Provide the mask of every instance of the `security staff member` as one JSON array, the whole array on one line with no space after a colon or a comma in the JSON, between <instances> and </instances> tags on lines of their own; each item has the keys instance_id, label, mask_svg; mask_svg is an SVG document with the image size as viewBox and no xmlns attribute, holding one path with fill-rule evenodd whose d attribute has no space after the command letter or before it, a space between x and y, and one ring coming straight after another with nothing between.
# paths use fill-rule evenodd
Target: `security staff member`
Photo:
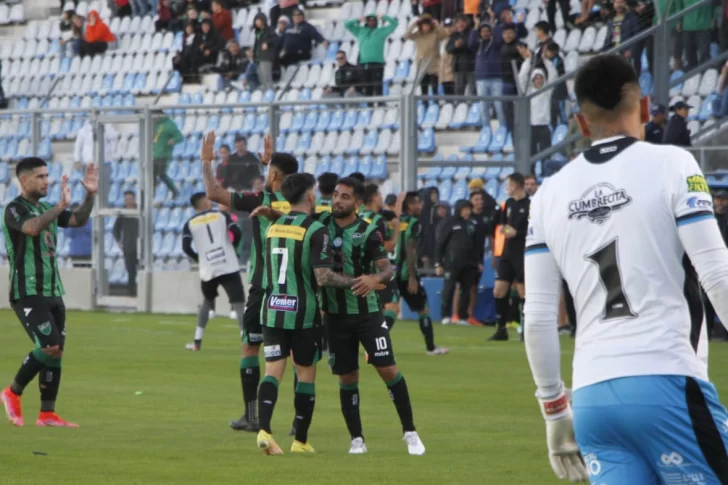
<instances>
[{"instance_id":1,"label":"security staff member","mask_svg":"<svg viewBox=\"0 0 728 485\"><path fill-rule=\"evenodd\" d=\"M645 133L645 141L656 144L662 144L664 141L664 134L666 123L666 109L664 105L657 104L651 106L650 111L652 118L644 127Z\"/></svg>"},{"instance_id":2,"label":"security staff member","mask_svg":"<svg viewBox=\"0 0 728 485\"><path fill-rule=\"evenodd\" d=\"M687 126L686 118L688 117L689 111L692 107L683 101L678 101L669 109L675 113L670 119L668 123L664 138L664 143L678 146L687 147L691 146L691 133Z\"/></svg>"},{"instance_id":3,"label":"security staff member","mask_svg":"<svg viewBox=\"0 0 728 485\"><path fill-rule=\"evenodd\" d=\"M451 322L448 316L452 314L453 299L456 287L459 283L461 290L458 313L458 323L464 323L468 318L467 312L469 305L471 287L476 283L478 272L482 270L482 253L476 247L475 227L470 221L473 205L467 200L456 201L454 214L445 221L437 235L435 251L435 259L436 275L445 277L441 303L443 320L444 325Z\"/></svg>"}]
</instances>

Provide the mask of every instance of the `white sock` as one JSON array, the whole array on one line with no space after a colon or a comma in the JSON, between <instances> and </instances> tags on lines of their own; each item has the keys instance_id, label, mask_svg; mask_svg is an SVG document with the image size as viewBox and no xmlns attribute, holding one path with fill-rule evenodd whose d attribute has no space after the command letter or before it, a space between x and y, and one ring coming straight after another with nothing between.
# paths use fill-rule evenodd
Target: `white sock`
<instances>
[{"instance_id":1,"label":"white sock","mask_svg":"<svg viewBox=\"0 0 728 485\"><path fill-rule=\"evenodd\" d=\"M205 328L203 327L196 327L194 341L202 340L205 330Z\"/></svg>"}]
</instances>

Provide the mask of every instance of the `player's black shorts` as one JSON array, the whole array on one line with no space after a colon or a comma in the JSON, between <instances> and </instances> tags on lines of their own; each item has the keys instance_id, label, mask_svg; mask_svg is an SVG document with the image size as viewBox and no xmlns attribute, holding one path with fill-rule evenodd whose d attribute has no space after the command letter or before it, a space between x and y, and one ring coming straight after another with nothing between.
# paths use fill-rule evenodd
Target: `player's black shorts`
<instances>
[{"instance_id":1,"label":"player's black shorts","mask_svg":"<svg viewBox=\"0 0 728 485\"><path fill-rule=\"evenodd\" d=\"M253 345L260 345L263 341L263 333L261 323L261 313L262 305L265 295L265 290L255 285L250 285L249 294L243 317L243 343Z\"/></svg>"},{"instance_id":2,"label":"player's black shorts","mask_svg":"<svg viewBox=\"0 0 728 485\"><path fill-rule=\"evenodd\" d=\"M66 321L66 310L62 297L27 296L12 302L12 307L26 331L39 349L58 345L62 351L65 343L66 331L65 327Z\"/></svg>"},{"instance_id":3,"label":"player's black shorts","mask_svg":"<svg viewBox=\"0 0 728 485\"><path fill-rule=\"evenodd\" d=\"M375 314L334 316L326 314L325 318L329 341L329 365L334 375L344 375L359 370L359 343L364 347L369 357L369 364L378 367L385 367L395 365L395 359L390 336L383 315L379 312Z\"/></svg>"},{"instance_id":4,"label":"player's black shorts","mask_svg":"<svg viewBox=\"0 0 728 485\"><path fill-rule=\"evenodd\" d=\"M386 284L386 287L382 290L377 291L378 296L381 304L384 305L392 303L398 303L399 299L398 293L395 281L396 280L392 279Z\"/></svg>"},{"instance_id":5,"label":"player's black shorts","mask_svg":"<svg viewBox=\"0 0 728 485\"><path fill-rule=\"evenodd\" d=\"M263 328L264 355L266 362L275 362L289 357L292 352L294 364L302 366L311 366L317 363L321 357L321 345L323 330L321 326L304 329L294 329L290 330L265 326Z\"/></svg>"},{"instance_id":6,"label":"player's black shorts","mask_svg":"<svg viewBox=\"0 0 728 485\"><path fill-rule=\"evenodd\" d=\"M524 283L524 263L523 258L509 258L501 257L498 261L496 269L495 278L496 281L505 281L509 283Z\"/></svg>"},{"instance_id":7,"label":"player's black shorts","mask_svg":"<svg viewBox=\"0 0 728 485\"><path fill-rule=\"evenodd\" d=\"M203 296L206 300L214 302L218 295L218 287L222 286L229 298L230 303L242 303L246 300L241 276L239 272L236 272L219 276L208 281L201 281L201 288Z\"/></svg>"},{"instance_id":8,"label":"player's black shorts","mask_svg":"<svg viewBox=\"0 0 728 485\"><path fill-rule=\"evenodd\" d=\"M418 291L411 295L408 290L408 281L398 281L398 286L400 298L405 301L410 309L415 312L422 312L428 308L428 304L427 295L421 281L418 276Z\"/></svg>"}]
</instances>

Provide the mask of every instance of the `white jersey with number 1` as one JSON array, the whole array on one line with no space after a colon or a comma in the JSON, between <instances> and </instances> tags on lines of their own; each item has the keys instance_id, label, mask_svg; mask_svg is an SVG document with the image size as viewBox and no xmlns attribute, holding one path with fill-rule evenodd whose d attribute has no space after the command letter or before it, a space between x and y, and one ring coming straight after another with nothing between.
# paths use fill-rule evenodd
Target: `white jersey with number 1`
<instances>
[{"instance_id":1,"label":"white jersey with number 1","mask_svg":"<svg viewBox=\"0 0 728 485\"><path fill-rule=\"evenodd\" d=\"M645 375L683 375L707 381L707 344L700 290L693 262L703 277L712 271L710 262L698 258L703 254L724 270L727 258L723 242L708 225L715 224L711 197L706 181L692 155L683 149L666 145L654 145L623 136L600 141L546 181L533 198L526 251L526 327L531 320L536 325L552 318L554 294L558 302L559 274L565 279L573 296L577 314L577 336L573 367L573 389L616 378ZM533 369L539 350L535 349L530 355ZM714 274L708 281L712 287L717 278L727 276ZM538 257L538 253L549 253L552 258Z\"/></svg>"},{"instance_id":2,"label":"white jersey with number 1","mask_svg":"<svg viewBox=\"0 0 728 485\"><path fill-rule=\"evenodd\" d=\"M235 224L227 213L216 211L208 211L195 214L185 225L183 231L183 237L192 239L199 258L199 272L202 281L209 281L222 275L240 272L240 267L236 252L228 235L229 228Z\"/></svg>"}]
</instances>

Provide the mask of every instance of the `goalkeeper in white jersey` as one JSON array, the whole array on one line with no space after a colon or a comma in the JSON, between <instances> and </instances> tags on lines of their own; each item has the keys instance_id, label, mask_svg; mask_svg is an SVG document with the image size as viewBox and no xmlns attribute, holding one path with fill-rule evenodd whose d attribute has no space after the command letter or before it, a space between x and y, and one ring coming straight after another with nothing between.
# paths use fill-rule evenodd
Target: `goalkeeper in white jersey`
<instances>
[{"instance_id":1,"label":"goalkeeper in white jersey","mask_svg":"<svg viewBox=\"0 0 728 485\"><path fill-rule=\"evenodd\" d=\"M576 74L575 91L581 112L576 117L583 134L594 140L592 146L544 183L533 199L525 253L526 323L526 348L547 430L547 441L552 468L559 477L577 481L589 479L597 485L728 484L728 415L707 375L707 344L700 290L701 283L722 321L728 321L728 253L713 215L711 196L701 171L690 152L674 146L649 144L642 141L649 101L642 98L637 75L627 60L617 55L602 55L591 58ZM561 378L557 316L562 275L574 298L578 322L573 369L573 405L569 404Z\"/></svg>"},{"instance_id":2,"label":"goalkeeper in white jersey","mask_svg":"<svg viewBox=\"0 0 728 485\"><path fill-rule=\"evenodd\" d=\"M187 350L200 351L205 329L209 319L210 310L214 308L214 302L218 295L218 287L222 286L227 294L233 310L236 314L242 336L243 327L242 323L245 298L239 263L235 249L242 236L241 230L228 213L212 210L211 202L206 198L205 193L197 193L192 195L190 202L197 213L183 227L182 251L199 264L203 300L198 313L198 320L193 343L186 345Z\"/></svg>"}]
</instances>

